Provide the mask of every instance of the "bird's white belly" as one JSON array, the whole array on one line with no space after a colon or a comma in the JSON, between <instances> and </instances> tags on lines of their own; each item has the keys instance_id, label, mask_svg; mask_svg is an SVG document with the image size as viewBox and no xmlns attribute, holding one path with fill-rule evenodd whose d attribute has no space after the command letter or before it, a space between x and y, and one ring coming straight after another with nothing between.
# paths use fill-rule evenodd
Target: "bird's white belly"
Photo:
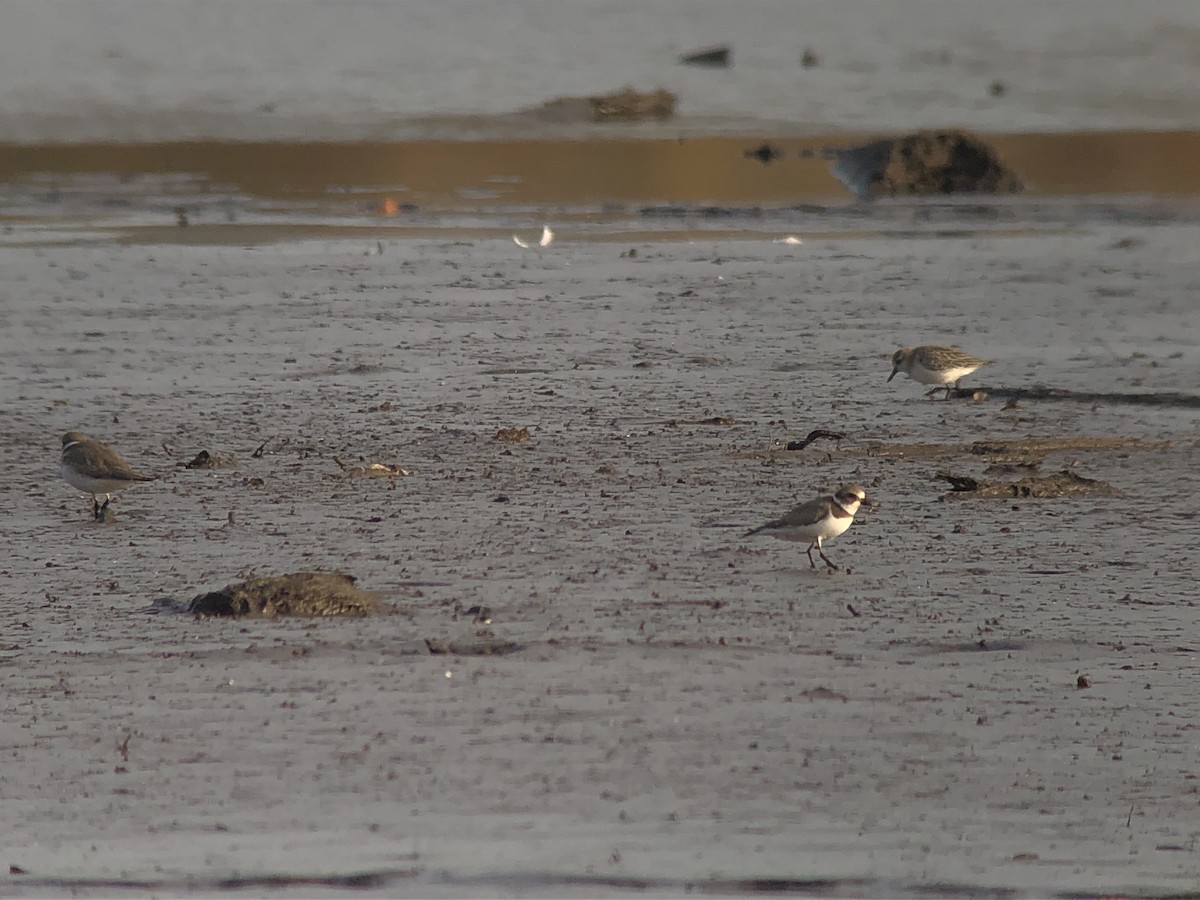
<instances>
[{"instance_id":1,"label":"bird's white belly","mask_svg":"<svg viewBox=\"0 0 1200 900\"><path fill-rule=\"evenodd\" d=\"M60 463L60 473L63 479L79 490L93 494L108 494L116 492L130 486L131 482L122 480L92 478L77 471L64 463Z\"/></svg>"},{"instance_id":2,"label":"bird's white belly","mask_svg":"<svg viewBox=\"0 0 1200 900\"><path fill-rule=\"evenodd\" d=\"M792 526L776 529L772 529L769 533L782 540L810 543L815 542L819 536L823 540L828 540L841 534L849 528L853 521L852 517L834 517L830 516L816 523L802 526Z\"/></svg>"},{"instance_id":3,"label":"bird's white belly","mask_svg":"<svg viewBox=\"0 0 1200 900\"><path fill-rule=\"evenodd\" d=\"M920 383L933 385L952 384L974 371L973 367L959 367L942 370L931 370L926 368L918 362L914 362L909 373L911 378Z\"/></svg>"}]
</instances>

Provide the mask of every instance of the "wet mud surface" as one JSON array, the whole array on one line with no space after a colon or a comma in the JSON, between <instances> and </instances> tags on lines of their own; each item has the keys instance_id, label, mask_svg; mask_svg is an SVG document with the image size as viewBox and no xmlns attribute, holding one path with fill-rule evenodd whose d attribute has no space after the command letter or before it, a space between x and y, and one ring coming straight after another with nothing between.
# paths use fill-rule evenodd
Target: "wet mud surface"
<instances>
[{"instance_id":1,"label":"wet mud surface","mask_svg":"<svg viewBox=\"0 0 1200 900\"><path fill-rule=\"evenodd\" d=\"M1197 808L1200 429L1187 406L1064 402L924 399L922 385L885 381L897 346L947 342L996 359L988 384L1103 393L1194 393L1200 378L1194 225L1092 221L1056 236L936 235L773 244L768 240L573 241L568 229L551 247L527 253L507 239L339 240L247 246L4 247L0 387L7 405L0 445L17 475L4 483L0 672L4 676L5 894L221 893L475 896L780 892L884 896L945 892L991 896L1192 891L1199 878ZM225 620L164 613L205 586L318 569L348 572L395 612L364 618ZM801 546L741 540L746 528L849 480L881 503L826 547L844 572L810 571ZM57 474L58 434L79 427L160 479L113 499L116 521L102 524ZM1119 494L946 503L938 471L998 482L1065 470L1111 484ZM402 466L405 477L351 477L346 467ZM232 466L184 468L204 448Z\"/></svg>"},{"instance_id":2,"label":"wet mud surface","mask_svg":"<svg viewBox=\"0 0 1200 900\"><path fill-rule=\"evenodd\" d=\"M1110 495L1119 492L1103 480L1084 478L1066 469L1056 474L1041 476L1030 476L1010 482L980 480L947 472L939 472L937 477L951 485L951 492L948 496L982 499L1043 498L1058 498L1085 494Z\"/></svg>"}]
</instances>

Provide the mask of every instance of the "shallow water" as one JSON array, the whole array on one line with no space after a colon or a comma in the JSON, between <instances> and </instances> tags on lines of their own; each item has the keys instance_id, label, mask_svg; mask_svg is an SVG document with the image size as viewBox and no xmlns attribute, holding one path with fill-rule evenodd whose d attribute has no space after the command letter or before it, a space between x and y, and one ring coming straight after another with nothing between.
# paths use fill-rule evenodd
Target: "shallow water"
<instances>
[{"instance_id":1,"label":"shallow water","mask_svg":"<svg viewBox=\"0 0 1200 900\"><path fill-rule=\"evenodd\" d=\"M800 151L845 140L845 135L803 142L775 140L785 157L766 166L744 154L762 139L725 138L564 141L556 140L334 144L197 143L0 147L2 243L25 245L81 240L156 243L242 243L343 235L384 240L405 236L538 234L549 223L562 240L674 239L716 233L770 239L936 232L1022 233L1053 232L1094 221L1175 223L1195 217L1200 189L1200 133L1185 132L1125 134L1004 135L992 139L998 151L1029 185L1023 194L1001 198L944 198L858 203L832 175L826 160L799 158Z\"/></svg>"}]
</instances>

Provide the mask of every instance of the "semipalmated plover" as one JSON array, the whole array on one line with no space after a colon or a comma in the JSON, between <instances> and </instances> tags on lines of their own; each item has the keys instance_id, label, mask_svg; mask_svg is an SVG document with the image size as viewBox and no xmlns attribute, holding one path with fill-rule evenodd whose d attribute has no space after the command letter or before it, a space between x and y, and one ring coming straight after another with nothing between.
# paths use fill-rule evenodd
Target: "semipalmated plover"
<instances>
[{"instance_id":1,"label":"semipalmated plover","mask_svg":"<svg viewBox=\"0 0 1200 900\"><path fill-rule=\"evenodd\" d=\"M973 372L980 367L993 361L978 358L952 347L932 346L920 346L913 348L903 348L896 351L892 357L893 369L888 382L900 371L919 383L933 385L945 385L948 400L952 386L957 389L959 379Z\"/></svg>"},{"instance_id":2,"label":"semipalmated plover","mask_svg":"<svg viewBox=\"0 0 1200 900\"><path fill-rule=\"evenodd\" d=\"M60 468L61 476L74 487L93 496L95 518L100 519L109 505L112 494L138 483L155 480L154 476L143 475L134 470L116 451L84 434L72 431L63 435ZM102 505L98 500L97 495L103 493L107 499Z\"/></svg>"},{"instance_id":3,"label":"semipalmated plover","mask_svg":"<svg viewBox=\"0 0 1200 900\"><path fill-rule=\"evenodd\" d=\"M867 499L865 492L859 485L847 484L838 489L834 495L815 498L797 506L781 518L767 523L746 533L746 537L760 533L766 533L781 540L810 542L807 551L811 567L816 568L811 552L815 547L822 559L831 570L837 568L823 553L823 541L840 535L850 527L860 506L875 507L875 503Z\"/></svg>"}]
</instances>

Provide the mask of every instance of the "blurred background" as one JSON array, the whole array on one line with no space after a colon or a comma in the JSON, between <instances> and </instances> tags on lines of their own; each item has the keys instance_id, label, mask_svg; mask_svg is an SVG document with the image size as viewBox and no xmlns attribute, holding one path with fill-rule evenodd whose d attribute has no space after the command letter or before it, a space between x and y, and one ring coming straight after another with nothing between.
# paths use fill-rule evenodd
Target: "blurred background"
<instances>
[{"instance_id":1,"label":"blurred background","mask_svg":"<svg viewBox=\"0 0 1200 900\"><path fill-rule=\"evenodd\" d=\"M196 213L219 192L227 218L238 197L326 203L326 212L568 207L637 202L794 203L851 200L822 160L801 160L796 153L927 128L962 127L991 137L1036 194L1116 193L1191 196L1200 190L1195 128L1200 117L1200 2L1182 0L670 0L0 0L0 199L8 213L38 214L44 200L82 214L118 195L139 210L146 195ZM670 114L599 121L585 99L626 89L671 95ZM743 155L766 140L784 156L768 166ZM684 56L713 47L725 52L718 64L686 65Z\"/></svg>"}]
</instances>

